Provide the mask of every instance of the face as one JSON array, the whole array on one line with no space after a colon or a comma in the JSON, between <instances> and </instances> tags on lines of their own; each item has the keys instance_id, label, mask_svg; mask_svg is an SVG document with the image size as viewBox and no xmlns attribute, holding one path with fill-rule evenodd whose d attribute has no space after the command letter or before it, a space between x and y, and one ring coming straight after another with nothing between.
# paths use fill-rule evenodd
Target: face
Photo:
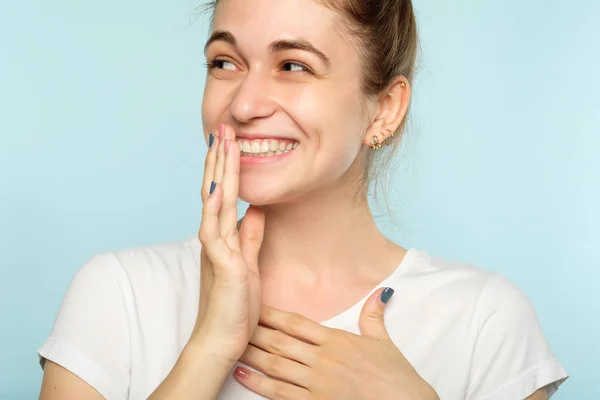
<instances>
[{"instance_id":1,"label":"face","mask_svg":"<svg viewBox=\"0 0 600 400\"><path fill-rule=\"evenodd\" d=\"M339 188L344 183L357 186L353 179L359 179L365 166L366 147L362 143L375 105L368 102L361 90L361 62L349 35L344 29L338 14L312 0L221 0L215 10L214 22L206 51L209 66L202 107L202 115L205 134L217 132L221 122L233 126L242 149L240 176L240 199L253 204L262 205L294 201L311 194Z\"/></svg>"}]
</instances>

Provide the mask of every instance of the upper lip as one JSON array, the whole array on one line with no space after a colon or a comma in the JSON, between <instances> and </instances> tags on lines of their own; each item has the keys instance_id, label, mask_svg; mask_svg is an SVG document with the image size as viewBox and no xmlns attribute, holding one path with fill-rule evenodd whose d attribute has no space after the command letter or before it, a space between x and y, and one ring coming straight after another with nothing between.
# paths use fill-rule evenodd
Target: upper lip
<instances>
[{"instance_id":1,"label":"upper lip","mask_svg":"<svg viewBox=\"0 0 600 400\"><path fill-rule=\"evenodd\" d=\"M273 135L265 134L267 133L253 132L237 132L236 134L236 138L253 139L281 139L296 140L292 138L291 138Z\"/></svg>"}]
</instances>

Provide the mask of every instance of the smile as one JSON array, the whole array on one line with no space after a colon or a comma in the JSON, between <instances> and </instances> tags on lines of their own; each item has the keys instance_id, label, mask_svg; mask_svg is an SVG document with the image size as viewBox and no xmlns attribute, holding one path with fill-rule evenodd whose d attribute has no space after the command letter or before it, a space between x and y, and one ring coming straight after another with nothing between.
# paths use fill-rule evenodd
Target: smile
<instances>
[{"instance_id":1,"label":"smile","mask_svg":"<svg viewBox=\"0 0 600 400\"><path fill-rule=\"evenodd\" d=\"M268 157L275 156L287 153L298 147L299 142L288 139L253 139L253 140L238 138L236 140L240 147L242 157Z\"/></svg>"}]
</instances>

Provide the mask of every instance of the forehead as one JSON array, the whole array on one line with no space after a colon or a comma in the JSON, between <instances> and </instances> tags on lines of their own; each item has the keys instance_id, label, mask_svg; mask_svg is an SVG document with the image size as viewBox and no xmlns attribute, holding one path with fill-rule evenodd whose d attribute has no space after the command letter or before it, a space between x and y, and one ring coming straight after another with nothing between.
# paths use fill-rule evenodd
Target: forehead
<instances>
[{"instance_id":1,"label":"forehead","mask_svg":"<svg viewBox=\"0 0 600 400\"><path fill-rule=\"evenodd\" d=\"M341 20L338 14L314 0L220 0L214 14L213 30L229 30L243 47L252 46L265 47L275 40L295 38L302 38L307 40L330 56L343 55L345 45L349 46L348 37L341 32L340 25Z\"/></svg>"}]
</instances>

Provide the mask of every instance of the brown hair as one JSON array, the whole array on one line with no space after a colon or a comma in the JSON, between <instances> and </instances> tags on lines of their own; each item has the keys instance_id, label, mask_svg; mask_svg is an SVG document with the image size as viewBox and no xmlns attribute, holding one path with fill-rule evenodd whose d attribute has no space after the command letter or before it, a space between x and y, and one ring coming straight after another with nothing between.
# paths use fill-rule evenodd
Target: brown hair
<instances>
[{"instance_id":1,"label":"brown hair","mask_svg":"<svg viewBox=\"0 0 600 400\"><path fill-rule=\"evenodd\" d=\"M367 96L376 97L399 75L403 75L412 86L416 70L415 65L418 47L418 37L416 20L412 5L412 0L316 0L339 13L348 24L346 28L354 39L363 63L363 91ZM385 142L391 144L376 151L369 151L367 166L359 193L366 195L372 182L376 183L373 192L375 199L380 189L385 194L385 183L390 179L391 163L398 148L402 134L405 129L407 118L405 117L391 138ZM214 10L219 0L213 0L206 5L203 11Z\"/></svg>"}]
</instances>

